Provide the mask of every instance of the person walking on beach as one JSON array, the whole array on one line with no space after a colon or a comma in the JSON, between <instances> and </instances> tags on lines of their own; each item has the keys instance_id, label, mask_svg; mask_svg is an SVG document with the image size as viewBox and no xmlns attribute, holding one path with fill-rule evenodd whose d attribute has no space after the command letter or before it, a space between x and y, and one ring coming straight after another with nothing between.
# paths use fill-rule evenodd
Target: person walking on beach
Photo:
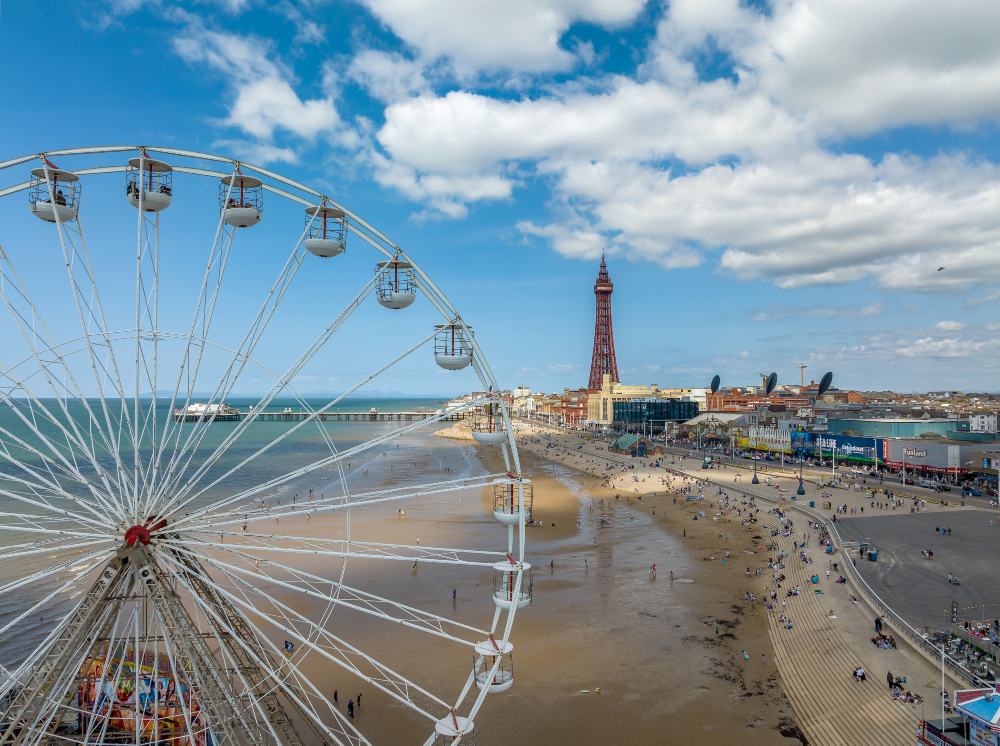
<instances>
[{"instance_id":1,"label":"person walking on beach","mask_svg":"<svg viewBox=\"0 0 1000 746\"><path fill-rule=\"evenodd\" d=\"M891 671L887 671L887 676L886 676L888 687L890 691L893 689L894 683L894 678Z\"/></svg>"},{"instance_id":2,"label":"person walking on beach","mask_svg":"<svg viewBox=\"0 0 1000 746\"><path fill-rule=\"evenodd\" d=\"M457 598L457 589L453 589L453 600L454 602Z\"/></svg>"},{"instance_id":3,"label":"person walking on beach","mask_svg":"<svg viewBox=\"0 0 1000 746\"><path fill-rule=\"evenodd\" d=\"M353 700L349 700L349 702L347 708L348 713L349 717L354 718L354 704Z\"/></svg>"},{"instance_id":4,"label":"person walking on beach","mask_svg":"<svg viewBox=\"0 0 1000 746\"><path fill-rule=\"evenodd\" d=\"M333 695L333 699L335 707L339 709L338 690L335 689Z\"/></svg>"},{"instance_id":5,"label":"person walking on beach","mask_svg":"<svg viewBox=\"0 0 1000 746\"><path fill-rule=\"evenodd\" d=\"M359 711L361 708L361 693L358 694L356 707Z\"/></svg>"}]
</instances>

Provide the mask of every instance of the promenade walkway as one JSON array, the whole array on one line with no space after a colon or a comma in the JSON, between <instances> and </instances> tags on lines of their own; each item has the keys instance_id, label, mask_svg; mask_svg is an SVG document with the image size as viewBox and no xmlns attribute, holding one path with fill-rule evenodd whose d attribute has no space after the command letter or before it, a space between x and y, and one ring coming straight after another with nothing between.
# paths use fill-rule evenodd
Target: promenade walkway
<instances>
[{"instance_id":1,"label":"promenade walkway","mask_svg":"<svg viewBox=\"0 0 1000 746\"><path fill-rule=\"evenodd\" d=\"M798 723L813 746L867 746L874 743L901 744L912 742L918 718L906 706L891 698L885 681L886 657L877 655L881 650L869 644L870 651L843 635L836 622L827 616L834 604L829 595L815 593L809 578L815 573L825 578L826 563L821 559L817 537L813 534L812 545L805 550L808 556L816 555L812 564L801 562L794 540L803 535L805 520L795 513L792 537L774 536L778 549L788 554L785 569L776 572L785 576L775 609L768 614L769 629L784 690L794 709ZM850 674L860 666L866 670L867 680L859 684ZM785 591L797 585L803 590L799 596L785 597ZM767 515L768 531L778 526L777 516ZM793 624L792 630L786 629L779 617L783 613ZM897 669L896 673L906 675L905 671ZM782 601L787 603L782 613Z\"/></svg>"}]
</instances>

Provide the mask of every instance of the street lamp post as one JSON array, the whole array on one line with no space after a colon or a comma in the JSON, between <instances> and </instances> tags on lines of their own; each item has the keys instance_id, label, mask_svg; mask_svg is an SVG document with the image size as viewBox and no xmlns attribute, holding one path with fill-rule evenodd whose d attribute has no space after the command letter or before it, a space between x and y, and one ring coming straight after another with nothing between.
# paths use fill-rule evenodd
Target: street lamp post
<instances>
[{"instance_id":1,"label":"street lamp post","mask_svg":"<svg viewBox=\"0 0 1000 746\"><path fill-rule=\"evenodd\" d=\"M753 477L751 483L755 485L759 484L759 480L757 476L757 454L752 452L751 457L753 461L754 469ZM755 443L757 440L755 437ZM756 451L756 449L753 450Z\"/></svg>"},{"instance_id":2,"label":"street lamp post","mask_svg":"<svg viewBox=\"0 0 1000 746\"><path fill-rule=\"evenodd\" d=\"M799 485L797 491L797 495L801 496L805 495L805 492L803 484L803 470L804 456L802 451L800 450L799 458L800 464L800 468Z\"/></svg>"}]
</instances>

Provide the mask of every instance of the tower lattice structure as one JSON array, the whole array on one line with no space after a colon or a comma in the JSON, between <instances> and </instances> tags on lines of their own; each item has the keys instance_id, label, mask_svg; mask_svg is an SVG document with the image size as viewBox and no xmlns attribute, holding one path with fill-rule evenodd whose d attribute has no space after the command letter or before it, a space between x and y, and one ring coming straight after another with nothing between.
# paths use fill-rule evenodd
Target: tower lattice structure
<instances>
[{"instance_id":1,"label":"tower lattice structure","mask_svg":"<svg viewBox=\"0 0 1000 746\"><path fill-rule=\"evenodd\" d=\"M596 316L593 355L588 388L592 390L601 388L603 374L609 374L613 382L619 382L613 335L611 301L613 286L608 273L605 259L603 255L598 276L594 288L596 299Z\"/></svg>"}]
</instances>

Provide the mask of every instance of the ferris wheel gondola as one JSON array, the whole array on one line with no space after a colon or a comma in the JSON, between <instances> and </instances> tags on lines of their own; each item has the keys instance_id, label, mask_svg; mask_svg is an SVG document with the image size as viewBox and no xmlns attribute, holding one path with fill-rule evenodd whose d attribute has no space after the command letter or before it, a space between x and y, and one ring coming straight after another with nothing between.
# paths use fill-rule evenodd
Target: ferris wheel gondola
<instances>
[{"instance_id":1,"label":"ferris wheel gondola","mask_svg":"<svg viewBox=\"0 0 1000 746\"><path fill-rule=\"evenodd\" d=\"M304 243L306 247L312 254L324 258L331 258L344 252L346 244L345 238L346 232L346 216L343 210L324 205L307 207L305 211L306 215L306 236Z\"/></svg>"},{"instance_id":2,"label":"ferris wheel gondola","mask_svg":"<svg viewBox=\"0 0 1000 746\"><path fill-rule=\"evenodd\" d=\"M516 612L532 601L531 565L525 562L525 522L530 514L531 493L520 464L503 402L494 392L413 423L373 430L360 441L339 446L324 420L342 400L425 345L434 345L434 363L451 370L469 369L482 391L500 391L481 349L454 306L411 256L359 216L308 186L224 156L167 148L121 147L70 149L0 162L0 174L26 163L32 166L30 181L0 187L0 200L26 191L31 213L47 223L21 231L0 225L0 477L0 746L88 746L101 743L300 745L307 742L364 746L370 741L315 679L332 666L402 705L396 712L417 743L475 746L475 718L488 695L513 685L512 632ZM489 413L484 431L503 454L501 473L444 475L380 484L351 475L349 466L428 426L478 410ZM295 383L366 302L394 309L410 307L420 293L438 324L424 339L406 339L390 322L370 371L345 393L317 404L296 392ZM495 481L516 485L509 500L501 497L496 539L467 548L385 543L382 511L462 490L491 490ZM343 253L349 231L380 257L375 274L357 277L358 291L297 350L295 329L314 321L288 308L300 267L331 267L317 260ZM374 595L364 573L386 573L419 561L422 574L439 567L481 578L490 612L480 623L423 610L407 600ZM233 245L259 237L239 229L260 223L265 190L297 206L294 214L272 205L271 215L306 214L305 225L288 220L288 254L274 261L276 276L263 277L271 235L251 266L231 260ZM110 193L97 240L86 240L80 208L82 182L125 173L129 209L123 209L118 189L93 189L94 201ZM189 245L173 250L160 234L161 224L202 225L211 224L193 291L164 284L191 273ZM219 205L172 203L173 189L207 177L219 183ZM449 685L406 652L432 646L465 673ZM286 426L253 429L276 405L278 395L293 397L298 413ZM224 402L245 380L259 394L245 412ZM290 352L280 372L260 358L270 341ZM135 297L125 298L119 269L132 261ZM299 484L322 479L324 492L303 502ZM64 297L51 290L53 273L63 273ZM447 349L435 346L440 334L450 337Z\"/></svg>"},{"instance_id":3,"label":"ferris wheel gondola","mask_svg":"<svg viewBox=\"0 0 1000 746\"><path fill-rule=\"evenodd\" d=\"M128 200L133 207L140 208L140 203L144 212L159 212L169 207L172 201L172 167L167 163L146 157L129 159L126 171L126 192Z\"/></svg>"},{"instance_id":4,"label":"ferris wheel gondola","mask_svg":"<svg viewBox=\"0 0 1000 746\"><path fill-rule=\"evenodd\" d=\"M44 167L36 168L31 171L31 181L29 187L29 206L32 213L37 217L47 222L54 223L58 222L69 223L76 220L79 208L81 189L79 178L76 174L56 168L46 160Z\"/></svg>"},{"instance_id":5,"label":"ferris wheel gondola","mask_svg":"<svg viewBox=\"0 0 1000 746\"><path fill-rule=\"evenodd\" d=\"M262 220L263 196L263 182L259 178L244 176L241 172L220 178L219 196L220 206L225 222L234 227L243 228L254 226Z\"/></svg>"},{"instance_id":6,"label":"ferris wheel gondola","mask_svg":"<svg viewBox=\"0 0 1000 746\"><path fill-rule=\"evenodd\" d=\"M409 307L416 299L417 287L413 271L413 265L406 261L394 259L390 261L378 262L376 270L378 278L378 283L376 293L379 304L387 308L397 310Z\"/></svg>"}]
</instances>

